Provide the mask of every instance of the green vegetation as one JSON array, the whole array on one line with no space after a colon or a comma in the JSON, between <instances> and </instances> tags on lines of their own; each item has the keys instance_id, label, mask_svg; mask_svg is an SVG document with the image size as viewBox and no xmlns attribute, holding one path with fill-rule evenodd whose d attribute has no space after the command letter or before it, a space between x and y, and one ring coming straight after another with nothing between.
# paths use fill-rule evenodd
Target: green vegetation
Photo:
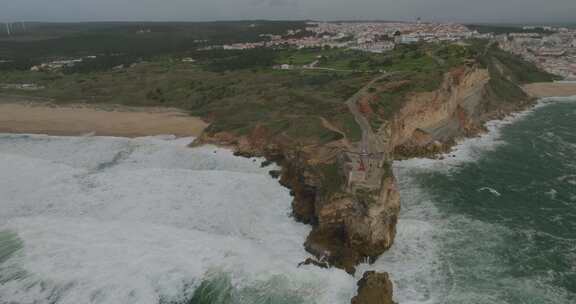
<instances>
[{"instance_id":1,"label":"green vegetation","mask_svg":"<svg viewBox=\"0 0 576 304\"><path fill-rule=\"evenodd\" d=\"M471 42L477 51L476 59L483 67L488 68L491 79L488 86L489 90L488 92L490 100L494 103L503 102L512 103L528 99L528 97L519 85L535 82L549 82L558 79L557 77L539 69L534 64L525 61L519 57L502 50L495 45L488 45L486 41L473 41Z\"/></svg>"},{"instance_id":2,"label":"green vegetation","mask_svg":"<svg viewBox=\"0 0 576 304\"><path fill-rule=\"evenodd\" d=\"M198 23L166 22L153 23L149 22L137 23L126 22L122 23L72 23L68 24L48 23L28 23L26 31L22 30L16 31L14 36L8 37L5 32L0 32L0 60L10 60L0 65L0 70L26 70L33 66L53 59L89 56L115 56L124 58L122 64L128 64L144 60L150 60L159 56L187 56L194 48L231 43L261 41L267 39L260 34L276 34L280 35L291 29L302 29L306 26L304 22L276 21L240 21L236 22L202 22ZM109 69L115 65L106 65Z\"/></svg>"},{"instance_id":3,"label":"green vegetation","mask_svg":"<svg viewBox=\"0 0 576 304\"><path fill-rule=\"evenodd\" d=\"M439 88L444 78L444 74L453 68L461 65L474 56L475 52L469 45L446 44L417 44L401 46L388 54L384 54L378 61L383 69L390 72L387 77L380 80L370 92L374 97L370 105L375 114L369 119L374 130L378 129L384 121L391 119L396 112L402 107L406 99L407 94L417 92L430 92Z\"/></svg>"},{"instance_id":4,"label":"green vegetation","mask_svg":"<svg viewBox=\"0 0 576 304\"><path fill-rule=\"evenodd\" d=\"M317 116L305 116L300 118L296 121L292 121L287 129L286 134L291 138L301 139L303 138L310 139L314 139L314 141L323 144L332 141L338 140L343 138L342 134L334 131L330 130L323 126L321 119Z\"/></svg>"},{"instance_id":5,"label":"green vegetation","mask_svg":"<svg viewBox=\"0 0 576 304\"><path fill-rule=\"evenodd\" d=\"M489 48L487 54L483 57L484 63L486 66L495 68L495 66L501 67L503 71L502 72L510 77L510 80L520 84L523 84L537 82L549 82L555 80L556 77L539 69L533 64L525 61L517 56L504 51L494 45Z\"/></svg>"},{"instance_id":6,"label":"green vegetation","mask_svg":"<svg viewBox=\"0 0 576 304\"><path fill-rule=\"evenodd\" d=\"M257 70L245 69L222 72L214 72L204 69L202 64L192 65L173 60L159 60L154 62L140 63L126 69L84 73L59 73L14 71L0 74L0 83L34 83L44 86L45 90L33 91L1 90L5 93L36 96L51 98L60 103L75 103L79 102L121 104L135 106L169 106L187 110L193 115L204 117L213 122L209 130L214 133L224 131L239 134L248 134L258 123L267 128L270 135L282 135L308 144L323 143L342 138L342 134L328 129L322 125L321 117L343 132L348 139L355 141L360 140L360 132L344 102L372 78L369 74L352 74L342 75L321 71L277 71L270 68Z\"/></svg>"},{"instance_id":7,"label":"green vegetation","mask_svg":"<svg viewBox=\"0 0 576 304\"><path fill-rule=\"evenodd\" d=\"M326 54L332 50L329 49L310 48L306 49L298 50L294 49L290 49L282 50L279 54L277 60L277 64L287 64L296 65L300 66L309 64L319 59Z\"/></svg>"},{"instance_id":8,"label":"green vegetation","mask_svg":"<svg viewBox=\"0 0 576 304\"><path fill-rule=\"evenodd\" d=\"M469 29L478 31L480 33L493 33L497 35L501 34L518 33L529 33L548 34L552 34L553 32L544 29L540 27L537 27L533 29L524 29L523 26L517 25L519 26L509 25L499 25L493 24L495 25L483 24L469 24L466 25Z\"/></svg>"},{"instance_id":9,"label":"green vegetation","mask_svg":"<svg viewBox=\"0 0 576 304\"><path fill-rule=\"evenodd\" d=\"M353 115L349 112L345 112L337 115L332 118L332 119L339 128L344 131L350 141L355 142L359 142L362 138L362 132L360 126L356 122Z\"/></svg>"},{"instance_id":10,"label":"green vegetation","mask_svg":"<svg viewBox=\"0 0 576 304\"><path fill-rule=\"evenodd\" d=\"M320 189L322 197L328 198L332 195L342 192L343 188L346 183L346 178L341 172L339 167L337 163L333 163L329 164L316 165L316 169L319 173L319 175L322 179L322 186Z\"/></svg>"}]
</instances>

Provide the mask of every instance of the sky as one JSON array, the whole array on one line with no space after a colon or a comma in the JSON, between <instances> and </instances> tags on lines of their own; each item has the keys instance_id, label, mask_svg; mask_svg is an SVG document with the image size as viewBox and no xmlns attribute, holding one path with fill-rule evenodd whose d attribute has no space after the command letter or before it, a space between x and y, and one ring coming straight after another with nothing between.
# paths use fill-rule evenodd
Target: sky
<instances>
[{"instance_id":1,"label":"sky","mask_svg":"<svg viewBox=\"0 0 576 304\"><path fill-rule=\"evenodd\" d=\"M515 23L563 22L576 22L576 0L0 0L0 22L31 21L201 21L224 20L264 19L301 20L306 19L323 20L415 20L418 16L427 21L484 22Z\"/></svg>"}]
</instances>

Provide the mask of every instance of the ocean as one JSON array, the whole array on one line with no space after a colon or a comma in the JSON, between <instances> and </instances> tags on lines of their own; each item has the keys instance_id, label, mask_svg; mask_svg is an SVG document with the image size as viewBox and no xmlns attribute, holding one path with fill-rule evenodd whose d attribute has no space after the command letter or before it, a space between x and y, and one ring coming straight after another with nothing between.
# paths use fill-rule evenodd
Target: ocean
<instances>
[{"instance_id":1,"label":"ocean","mask_svg":"<svg viewBox=\"0 0 576 304\"><path fill-rule=\"evenodd\" d=\"M270 168L260 168L261 160L236 157L229 151L212 147L187 148L192 139L164 137L129 139L106 137L54 137L39 135L7 135L0 135L0 303L53 303L61 304L98 303L116 304L237 303L340 303L354 295L355 279L336 269L323 270L313 266L297 267L307 256L302 244L311 227L294 222L290 217L290 193L267 174Z\"/></svg>"},{"instance_id":2,"label":"ocean","mask_svg":"<svg viewBox=\"0 0 576 304\"><path fill-rule=\"evenodd\" d=\"M130 139L107 137L56 137L41 135L0 134L0 303L102 303L185 304L210 303L283 304L294 303L347 304L356 291L356 282L365 270L372 269L389 272L395 284L395 298L400 303L491 303L576 303L576 101L566 99L542 105L504 121L489 123L490 132L480 137L464 141L451 153L438 160L415 159L396 163L394 167L402 196L402 211L395 245L372 265L361 265L355 279L340 270L296 265L308 257L302 246L310 227L293 221L290 217L290 193L267 174L271 168L260 168L261 159L235 158L230 151L213 147L187 148L190 138L156 137Z\"/></svg>"}]
</instances>

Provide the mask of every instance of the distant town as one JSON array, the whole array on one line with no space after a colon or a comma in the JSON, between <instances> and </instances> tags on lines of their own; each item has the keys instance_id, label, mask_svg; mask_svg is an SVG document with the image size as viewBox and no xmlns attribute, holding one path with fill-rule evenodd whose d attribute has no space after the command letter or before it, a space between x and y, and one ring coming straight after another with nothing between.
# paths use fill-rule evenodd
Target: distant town
<instances>
[{"instance_id":1,"label":"distant town","mask_svg":"<svg viewBox=\"0 0 576 304\"><path fill-rule=\"evenodd\" d=\"M470 26L453 23L433 23L416 21L418 22L308 22L305 28L290 30L283 34L260 34L260 41L216 45L211 45L209 40L201 40L195 41L203 45L197 49L204 50L222 49L227 50L244 50L260 48L294 48L298 49L317 48L337 48L355 50L374 53L384 53L392 50L398 45L420 43L448 42L464 44L469 39L483 39L492 41L499 44L502 49L512 52L535 64L543 70L562 77L567 80L576 80L576 29L562 27L540 26L532 26L518 27L518 32L497 33L488 31L479 31ZM33 66L31 71L56 71L73 66L84 61L95 59L96 55L77 58L69 58L46 62ZM154 33L150 28L138 29L137 34L145 35ZM293 69L292 65L288 62L275 67L279 69ZM313 61L300 68L315 68L317 62ZM195 58L182 58L182 62L194 64ZM249 26L255 27L260 26L256 23ZM124 68L121 64L118 69Z\"/></svg>"},{"instance_id":2,"label":"distant town","mask_svg":"<svg viewBox=\"0 0 576 304\"><path fill-rule=\"evenodd\" d=\"M423 42L456 42L463 43L469 39L486 39L495 41L504 49L521 56L525 59L534 63L544 70L569 80L576 80L576 29L545 26L526 26L522 28L523 33L507 33L503 34L483 33L473 30L462 24L448 23L430 23L416 22L412 23L398 22L377 22L365 23L347 22L341 23L311 22L305 30L289 31L286 36L274 35L268 35L271 40L262 42L233 44L213 47L219 47L230 50L237 50L264 47L281 47L314 48L320 47L345 48L369 52L382 53L392 50L397 44L409 44Z\"/></svg>"},{"instance_id":3,"label":"distant town","mask_svg":"<svg viewBox=\"0 0 576 304\"><path fill-rule=\"evenodd\" d=\"M506 50L523 57L524 59L534 63L544 70L550 73L561 76L568 80L576 80L576 29L544 27L546 31L552 32L551 34L529 33L512 33L505 35L496 36L496 40L502 49ZM525 27L524 30L532 30L536 27Z\"/></svg>"}]
</instances>

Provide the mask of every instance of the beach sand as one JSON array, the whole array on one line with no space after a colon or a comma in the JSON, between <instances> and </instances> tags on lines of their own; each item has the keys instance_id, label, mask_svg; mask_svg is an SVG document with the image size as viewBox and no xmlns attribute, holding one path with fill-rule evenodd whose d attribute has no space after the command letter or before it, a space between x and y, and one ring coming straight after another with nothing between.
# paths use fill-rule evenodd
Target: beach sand
<instances>
[{"instance_id":1,"label":"beach sand","mask_svg":"<svg viewBox=\"0 0 576 304\"><path fill-rule=\"evenodd\" d=\"M538 98L551 97L563 97L576 96L576 83L569 83L555 82L553 83L534 83L526 85L523 88L530 96Z\"/></svg>"},{"instance_id":2,"label":"beach sand","mask_svg":"<svg viewBox=\"0 0 576 304\"><path fill-rule=\"evenodd\" d=\"M56 106L44 103L0 103L0 133L22 133L33 134L66 135L72 136L90 134L101 136L136 137L160 135L174 135L180 137L198 137L208 124L198 118L192 117L181 111L174 109L150 108L137 108L116 106L110 107L101 106L79 105Z\"/></svg>"}]
</instances>

